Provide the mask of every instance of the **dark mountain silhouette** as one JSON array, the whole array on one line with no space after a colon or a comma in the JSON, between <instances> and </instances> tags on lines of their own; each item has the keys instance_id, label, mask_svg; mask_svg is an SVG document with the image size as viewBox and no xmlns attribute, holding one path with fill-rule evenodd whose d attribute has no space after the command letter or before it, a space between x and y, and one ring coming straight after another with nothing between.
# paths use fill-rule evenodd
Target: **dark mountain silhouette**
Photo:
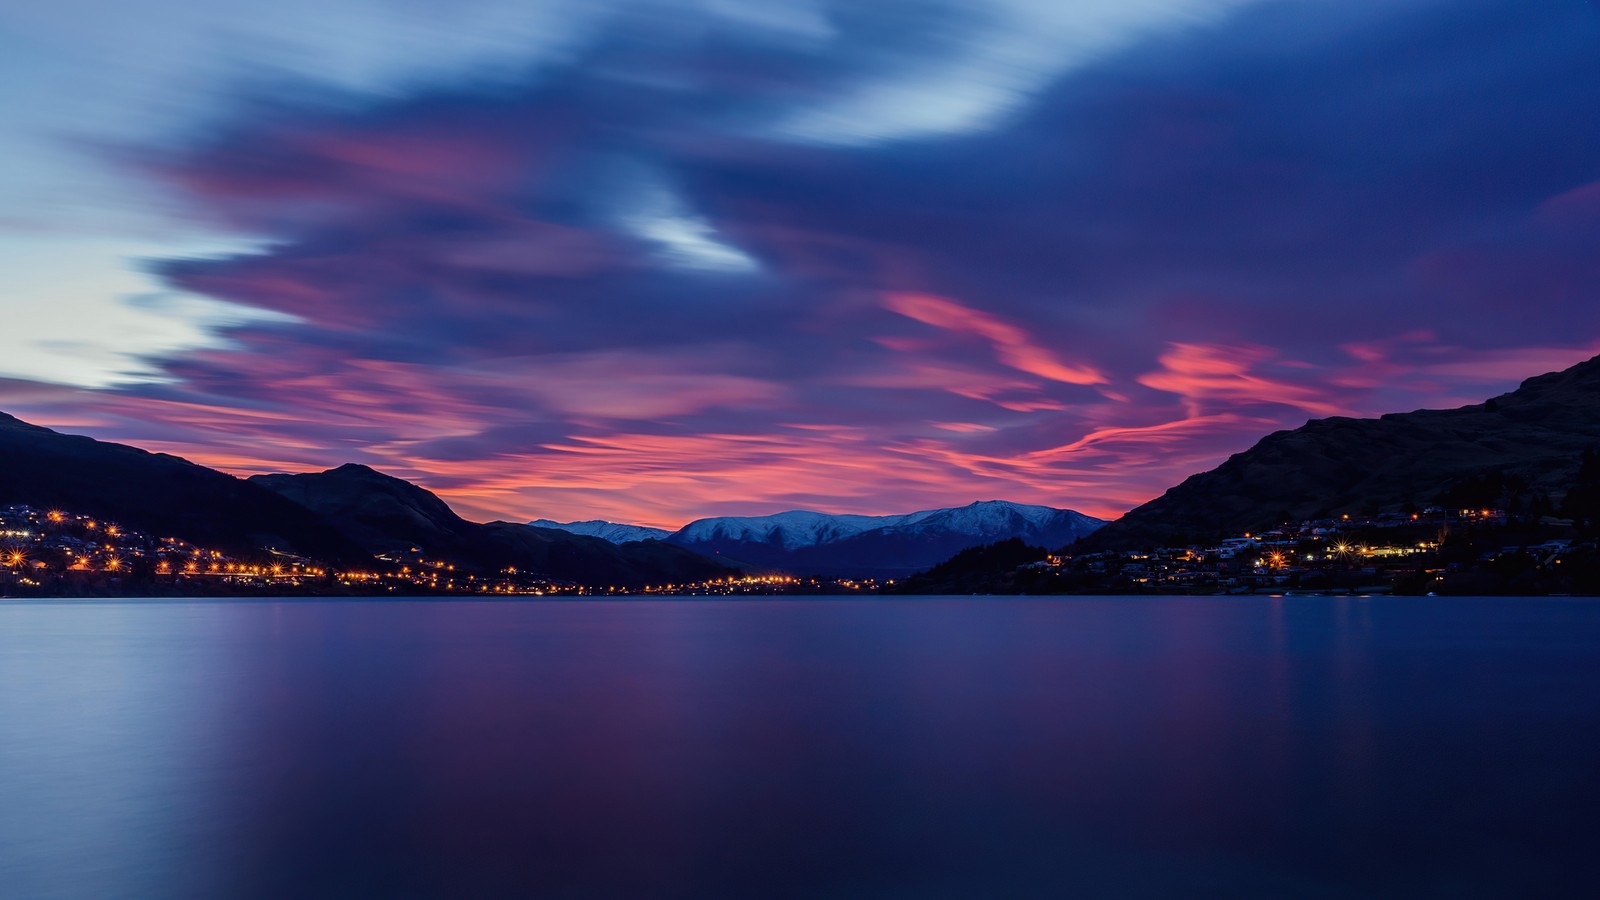
<instances>
[{"instance_id":1,"label":"dark mountain silhouette","mask_svg":"<svg viewBox=\"0 0 1600 900\"><path fill-rule=\"evenodd\" d=\"M254 475L251 484L272 491L320 516L372 554L399 554L418 547L428 558L452 560L494 571L508 567L587 584L628 586L690 582L727 575L730 570L707 557L657 541L614 544L599 538L509 522L475 523L461 518L434 494L418 486L360 465L348 464L322 473Z\"/></svg>"},{"instance_id":2,"label":"dark mountain silhouette","mask_svg":"<svg viewBox=\"0 0 1600 900\"><path fill-rule=\"evenodd\" d=\"M348 464L319 474L276 474L251 476L248 481L314 512L373 554L403 552L414 546L427 547L464 539L473 525L458 516L437 496L408 482L382 474L365 466Z\"/></svg>"},{"instance_id":3,"label":"dark mountain silhouette","mask_svg":"<svg viewBox=\"0 0 1600 900\"><path fill-rule=\"evenodd\" d=\"M1019 537L1003 541L967 548L928 570L914 575L893 588L892 593L919 594L989 593L997 591L1014 592L997 573L1007 573L1027 564L1044 560L1048 555L1045 549L1029 545Z\"/></svg>"},{"instance_id":4,"label":"dark mountain silhouette","mask_svg":"<svg viewBox=\"0 0 1600 900\"><path fill-rule=\"evenodd\" d=\"M1332 515L1401 511L1413 506L1523 504L1527 510L1557 509L1578 482L1586 452L1600 446L1600 356L1566 370L1529 379L1516 390L1483 403L1449 410L1423 410L1368 419L1337 417L1313 421L1298 429L1274 433L1209 472L1198 474L1073 545L1076 552L1181 543Z\"/></svg>"},{"instance_id":5,"label":"dark mountain silhouette","mask_svg":"<svg viewBox=\"0 0 1600 900\"><path fill-rule=\"evenodd\" d=\"M271 547L331 561L359 560L366 555L361 548L316 515L262 487L174 456L57 432L0 413L0 503L24 503L41 508L62 508L161 536L178 537L198 545L242 553Z\"/></svg>"}]
</instances>

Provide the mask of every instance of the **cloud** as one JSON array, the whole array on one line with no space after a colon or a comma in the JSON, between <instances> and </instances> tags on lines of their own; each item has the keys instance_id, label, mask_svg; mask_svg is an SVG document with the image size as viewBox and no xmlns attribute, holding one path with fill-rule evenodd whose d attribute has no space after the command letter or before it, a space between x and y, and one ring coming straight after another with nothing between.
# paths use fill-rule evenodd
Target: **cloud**
<instances>
[{"instance_id":1,"label":"cloud","mask_svg":"<svg viewBox=\"0 0 1600 900\"><path fill-rule=\"evenodd\" d=\"M658 245L665 259L673 264L693 269L734 272L750 272L759 269L758 263L746 254L722 240L703 217L689 211L663 187L640 189L640 195L632 200L635 209L623 218L624 226L640 237Z\"/></svg>"},{"instance_id":2,"label":"cloud","mask_svg":"<svg viewBox=\"0 0 1600 900\"><path fill-rule=\"evenodd\" d=\"M1328 388L1322 383L1297 384L1283 378L1261 373L1261 368L1273 362L1275 354L1270 348L1246 345L1206 345L1175 342L1157 358L1161 369L1140 375L1136 379L1141 385L1182 396L1195 410L1220 404L1276 404L1301 410L1316 416L1348 415L1352 410L1331 400Z\"/></svg>"},{"instance_id":3,"label":"cloud","mask_svg":"<svg viewBox=\"0 0 1600 900\"><path fill-rule=\"evenodd\" d=\"M1047 350L1032 343L1024 329L985 312L967 307L948 299L924 294L890 293L883 298L886 308L912 319L942 329L974 335L990 342L1002 362L1020 371L1058 382L1082 385L1101 384L1107 382L1104 374L1089 366L1066 363Z\"/></svg>"},{"instance_id":4,"label":"cloud","mask_svg":"<svg viewBox=\"0 0 1600 900\"><path fill-rule=\"evenodd\" d=\"M5 304L0 330L0 375L91 387L164 380L168 376L158 360L176 354L227 345L218 332L250 323L287 321L287 317L245 305L227 303L193 292L177 291L146 274L126 269L126 259L155 251L156 245L103 240L86 249L84 241L53 235L17 235L0 242L0 295ZM124 299L108 306L103 298L109 295Z\"/></svg>"},{"instance_id":5,"label":"cloud","mask_svg":"<svg viewBox=\"0 0 1600 900\"><path fill-rule=\"evenodd\" d=\"M1594 223L1600 220L1600 181L1575 187L1545 201L1540 207L1541 214L1548 220L1558 224L1575 223Z\"/></svg>"},{"instance_id":6,"label":"cloud","mask_svg":"<svg viewBox=\"0 0 1600 900\"><path fill-rule=\"evenodd\" d=\"M921 54L889 77L858 85L840 97L795 112L777 125L778 133L803 140L848 145L957 135L994 127L1025 107L1034 94L1052 81L1150 34L1214 21L1249 0L1083 0L1069 4L1044 0L994 0L983 5L933 4L906 7L924 14L902 18L912 27L927 30ZM944 15L927 15L929 9L940 10Z\"/></svg>"},{"instance_id":7,"label":"cloud","mask_svg":"<svg viewBox=\"0 0 1600 900\"><path fill-rule=\"evenodd\" d=\"M173 232L225 235L223 252L166 252L160 240L136 245L148 261L137 291L200 300L97 319L110 283L52 296L70 313L36 312L5 347L36 354L53 329L97 331L92 380L32 356L0 384L0 409L248 472L365 462L430 485L477 516L633 519L666 526L712 512L768 512L793 505L877 513L1001 496L1113 514L1250 445L1259 435L1322 415L1375 413L1478 399L1593 353L1600 323L1589 201L1600 155L1600 121L1571 114L1600 104L1591 54L1600 26L1588 10L1490 0L1394 4L1301 3L955 4L901 1L866 4L583 5L521 64L501 40L450 38L441 58L406 67L407 38L380 29L363 73L269 73L213 86L227 102L178 131L97 143ZM172 330L120 339L116 331L163 317ZM1059 61L1040 48L1072 33ZM502 21L476 5L462 21Z\"/></svg>"}]
</instances>

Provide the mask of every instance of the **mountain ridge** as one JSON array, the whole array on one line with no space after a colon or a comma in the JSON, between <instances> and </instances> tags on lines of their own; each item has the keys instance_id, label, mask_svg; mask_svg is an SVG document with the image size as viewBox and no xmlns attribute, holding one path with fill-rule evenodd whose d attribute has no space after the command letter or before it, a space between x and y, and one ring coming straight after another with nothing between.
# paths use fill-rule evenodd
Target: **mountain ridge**
<instances>
[{"instance_id":1,"label":"mountain ridge","mask_svg":"<svg viewBox=\"0 0 1600 900\"><path fill-rule=\"evenodd\" d=\"M179 537L196 544L236 551L273 547L333 561L350 561L364 556L359 546L298 505L247 481L176 456L78 435L63 434L0 412L0 503L22 503L45 508L63 508L159 535Z\"/></svg>"},{"instance_id":2,"label":"mountain ridge","mask_svg":"<svg viewBox=\"0 0 1600 900\"><path fill-rule=\"evenodd\" d=\"M1450 409L1424 409L1369 418L1335 417L1313 420L1298 428L1274 432L1207 472L1198 473L1072 545L1077 552L1148 546L1273 527L1282 521L1431 504L1465 490L1477 490L1483 502L1502 502L1474 483L1510 485L1526 503L1552 503L1577 470L1583 452L1600 445L1600 356L1562 370L1525 379L1516 389L1483 402Z\"/></svg>"},{"instance_id":3,"label":"mountain ridge","mask_svg":"<svg viewBox=\"0 0 1600 900\"><path fill-rule=\"evenodd\" d=\"M999 500L985 500L958 507L944 507L890 515L835 514L797 508L762 516L724 516L699 518L659 538L664 542L728 560L742 566L801 574L843 577L893 577L907 575L937 563L959 550L1016 537L1053 547L1098 529L1102 521L1073 510ZM589 522L577 523L598 531L603 525L623 530L637 526Z\"/></svg>"},{"instance_id":4,"label":"mountain ridge","mask_svg":"<svg viewBox=\"0 0 1600 900\"><path fill-rule=\"evenodd\" d=\"M575 534L596 537L615 543L625 543L644 540L661 539L671 534L671 530L600 520L588 520L563 522L542 518L528 522L528 526L560 530Z\"/></svg>"},{"instance_id":5,"label":"mountain ridge","mask_svg":"<svg viewBox=\"0 0 1600 900\"><path fill-rule=\"evenodd\" d=\"M931 566L962 550L1011 538L1051 546L1067 543L1100 527L1104 522L1073 510L989 499L958 507L937 508L886 516L834 515L798 509L763 517L714 517L693 521L666 539L669 543L750 565L810 575L891 578L902 577Z\"/></svg>"},{"instance_id":6,"label":"mountain ridge","mask_svg":"<svg viewBox=\"0 0 1600 900\"><path fill-rule=\"evenodd\" d=\"M0 503L63 509L155 535L178 537L193 544L247 555L270 547L330 563L370 565L374 556L410 553L413 547L490 571L511 567L581 584L628 586L726 577L730 568L694 552L655 541L619 547L597 538L506 522L472 523L459 516L440 498L421 487L353 462L320 473L269 474L240 478L170 455L77 435L63 434L0 412Z\"/></svg>"},{"instance_id":7,"label":"mountain ridge","mask_svg":"<svg viewBox=\"0 0 1600 900\"><path fill-rule=\"evenodd\" d=\"M426 556L461 560L488 569L514 567L580 583L637 586L654 583L681 583L726 576L729 568L696 553L659 542L641 542L619 545L594 537L512 522L473 523L459 516L438 496L417 485L358 464L347 464L318 473L255 475L248 480L319 513L374 555L404 554L415 551Z\"/></svg>"}]
</instances>

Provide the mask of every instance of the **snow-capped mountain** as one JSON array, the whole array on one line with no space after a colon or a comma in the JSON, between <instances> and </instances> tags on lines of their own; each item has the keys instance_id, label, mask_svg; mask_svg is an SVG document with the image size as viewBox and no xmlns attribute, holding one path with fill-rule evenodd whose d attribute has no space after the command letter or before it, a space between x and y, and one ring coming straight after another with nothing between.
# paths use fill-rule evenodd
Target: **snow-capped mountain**
<instances>
[{"instance_id":1,"label":"snow-capped mountain","mask_svg":"<svg viewBox=\"0 0 1600 900\"><path fill-rule=\"evenodd\" d=\"M925 569L968 547L1015 537L1048 548L1059 548L1099 528L1105 522L1074 511L1000 501L982 501L964 507L928 510L889 516L834 515L810 511L793 511L758 517L718 517L694 521L666 538L667 542L746 565L810 574L894 577Z\"/></svg>"},{"instance_id":2,"label":"snow-capped mountain","mask_svg":"<svg viewBox=\"0 0 1600 900\"><path fill-rule=\"evenodd\" d=\"M901 527L940 528L977 535L1021 536L1028 530L1068 529L1074 537L1097 529L1104 521L1070 510L993 500L976 502L963 507L915 512L902 517Z\"/></svg>"},{"instance_id":3,"label":"snow-capped mountain","mask_svg":"<svg viewBox=\"0 0 1600 900\"><path fill-rule=\"evenodd\" d=\"M530 526L562 530L575 534L598 537L615 544L620 544L635 541L666 538L671 532L661 529L635 525L608 522L601 520L589 520L563 523L547 519L539 519L528 523Z\"/></svg>"},{"instance_id":4,"label":"snow-capped mountain","mask_svg":"<svg viewBox=\"0 0 1600 900\"><path fill-rule=\"evenodd\" d=\"M757 517L716 517L697 520L688 524L671 536L672 542L682 544L726 542L776 544L788 550L834 542L871 530L899 523L906 516L834 515L812 511L797 510Z\"/></svg>"},{"instance_id":5,"label":"snow-capped mountain","mask_svg":"<svg viewBox=\"0 0 1600 900\"><path fill-rule=\"evenodd\" d=\"M565 523L540 518L529 525L598 537L616 543L656 538L742 567L821 575L897 577L925 569L971 546L1017 537L1035 545L1056 549L1096 530L1105 522L1071 510L999 501L981 501L964 507L926 510L905 514L878 516L837 514L798 510L757 517L714 517L697 520L674 532L653 528L595 520Z\"/></svg>"}]
</instances>

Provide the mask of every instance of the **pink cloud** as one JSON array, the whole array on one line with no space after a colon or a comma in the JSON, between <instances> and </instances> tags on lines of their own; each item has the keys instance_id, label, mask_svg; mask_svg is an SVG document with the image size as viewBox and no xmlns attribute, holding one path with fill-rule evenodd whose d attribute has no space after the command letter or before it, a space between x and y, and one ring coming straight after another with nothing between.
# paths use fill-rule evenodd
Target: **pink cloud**
<instances>
[{"instance_id":1,"label":"pink cloud","mask_svg":"<svg viewBox=\"0 0 1600 900\"><path fill-rule=\"evenodd\" d=\"M1470 348L1443 343L1430 331L1415 331L1392 338L1343 345L1342 349L1356 361L1355 366L1329 374L1329 384L1377 392L1402 383L1415 402L1446 407L1480 402L1496 390L1504 389L1535 375L1561 370L1600 353L1600 342L1570 347L1546 346L1491 348Z\"/></svg>"},{"instance_id":2,"label":"pink cloud","mask_svg":"<svg viewBox=\"0 0 1600 900\"><path fill-rule=\"evenodd\" d=\"M1544 202L1539 209L1540 217L1549 223L1567 223L1600 220L1600 182L1593 182L1567 191Z\"/></svg>"},{"instance_id":3,"label":"pink cloud","mask_svg":"<svg viewBox=\"0 0 1600 900\"><path fill-rule=\"evenodd\" d=\"M1033 343L1025 330L992 314L965 306L945 298L921 293L887 293L883 299L885 307L901 315L944 330L981 337L992 344L1000 361L1017 370L1062 383L1081 385L1105 384L1107 377L1095 367L1062 361L1051 352Z\"/></svg>"},{"instance_id":4,"label":"pink cloud","mask_svg":"<svg viewBox=\"0 0 1600 900\"><path fill-rule=\"evenodd\" d=\"M142 169L172 185L190 200L192 210L208 219L247 229L328 222L423 203L491 217L511 214L506 195L541 169L541 140L510 136L503 127L484 121L439 122L419 121L405 124L363 127L324 122L289 128L265 128L246 137L222 142L194 155L171 157L143 164Z\"/></svg>"},{"instance_id":5,"label":"pink cloud","mask_svg":"<svg viewBox=\"0 0 1600 900\"><path fill-rule=\"evenodd\" d=\"M1260 370L1277 356L1270 348L1253 345L1198 344L1174 342L1157 358L1162 369L1138 376L1136 380L1147 387L1179 395L1195 406L1217 402L1247 404L1268 403L1292 407L1320 416L1349 414L1350 407L1330 398L1325 388L1300 384L1266 374Z\"/></svg>"}]
</instances>

